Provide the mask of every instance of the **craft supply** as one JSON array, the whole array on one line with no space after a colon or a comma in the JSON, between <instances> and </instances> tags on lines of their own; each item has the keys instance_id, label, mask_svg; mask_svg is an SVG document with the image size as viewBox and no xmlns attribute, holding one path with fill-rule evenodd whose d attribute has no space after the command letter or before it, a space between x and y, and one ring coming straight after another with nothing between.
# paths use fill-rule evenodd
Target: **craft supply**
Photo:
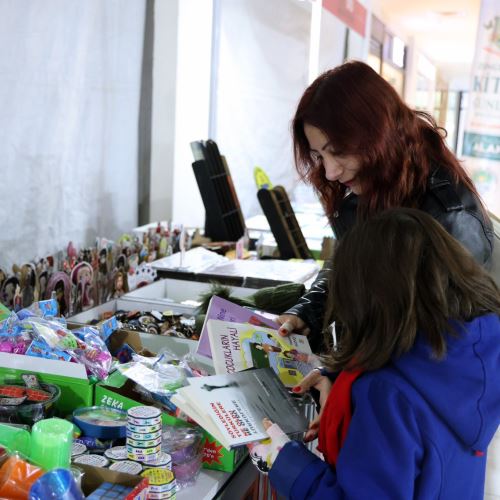
<instances>
[{"instance_id":1,"label":"craft supply","mask_svg":"<svg viewBox=\"0 0 500 500\"><path fill-rule=\"evenodd\" d=\"M73 439L73 425L69 421L58 418L51 418L36 422L32 429L31 436L31 451L30 458L32 462L38 465L47 471L58 468L69 468Z\"/></svg>"},{"instance_id":2,"label":"craft supply","mask_svg":"<svg viewBox=\"0 0 500 500\"><path fill-rule=\"evenodd\" d=\"M84 454L87 450L87 448L84 444L76 442L74 442L72 446L71 457L73 457Z\"/></svg>"},{"instance_id":3,"label":"craft supply","mask_svg":"<svg viewBox=\"0 0 500 500\"><path fill-rule=\"evenodd\" d=\"M161 422L161 412L158 408L149 406L138 406L129 409L127 413L128 417L128 423L134 425L139 426L143 426L156 425Z\"/></svg>"},{"instance_id":4,"label":"craft supply","mask_svg":"<svg viewBox=\"0 0 500 500\"><path fill-rule=\"evenodd\" d=\"M87 454L85 455L81 455L76 457L73 461L73 463L78 464L85 464L94 466L99 467L107 467L109 464L109 460L105 457L101 455L93 454Z\"/></svg>"},{"instance_id":5,"label":"craft supply","mask_svg":"<svg viewBox=\"0 0 500 500\"><path fill-rule=\"evenodd\" d=\"M103 406L95 406L91 407L79 408L73 412L73 420L83 432L87 436L105 439L114 439L126 437L127 414L123 411Z\"/></svg>"},{"instance_id":6,"label":"craft supply","mask_svg":"<svg viewBox=\"0 0 500 500\"><path fill-rule=\"evenodd\" d=\"M154 432L150 433L146 433L134 432L130 431L127 426L127 439L139 441L157 440L160 435L161 438L161 432L158 430Z\"/></svg>"},{"instance_id":7,"label":"craft supply","mask_svg":"<svg viewBox=\"0 0 500 500\"><path fill-rule=\"evenodd\" d=\"M29 491L32 485L38 478L44 474L43 470L30 464L19 457L15 455L7 459L7 460L0 469L0 498L5 499L15 499L28 498Z\"/></svg>"},{"instance_id":8,"label":"craft supply","mask_svg":"<svg viewBox=\"0 0 500 500\"><path fill-rule=\"evenodd\" d=\"M104 455L107 458L113 462L127 460L128 456L127 454L127 450L125 446L116 446L105 450Z\"/></svg>"},{"instance_id":9,"label":"craft supply","mask_svg":"<svg viewBox=\"0 0 500 500\"><path fill-rule=\"evenodd\" d=\"M137 475L142 472L143 469L141 464L137 462L128 460L119 461L112 464L109 468L112 470L119 472L123 472L134 475Z\"/></svg>"},{"instance_id":10,"label":"craft supply","mask_svg":"<svg viewBox=\"0 0 500 500\"><path fill-rule=\"evenodd\" d=\"M154 448L136 448L127 446L127 450L128 458L135 461L140 461L153 462L157 460L158 456L161 451L161 445Z\"/></svg>"},{"instance_id":11,"label":"craft supply","mask_svg":"<svg viewBox=\"0 0 500 500\"><path fill-rule=\"evenodd\" d=\"M145 440L135 440L127 437L127 445L138 448L153 448L158 446L161 445L161 433L157 438L153 439Z\"/></svg>"},{"instance_id":12,"label":"craft supply","mask_svg":"<svg viewBox=\"0 0 500 500\"><path fill-rule=\"evenodd\" d=\"M138 406L128 410L127 415L127 437L126 442L128 458L131 460L148 462L157 460L159 454L161 450L161 411L156 407ZM152 428L158 429L152 432L144 432ZM130 430L132 426L134 431Z\"/></svg>"},{"instance_id":13,"label":"craft supply","mask_svg":"<svg viewBox=\"0 0 500 500\"><path fill-rule=\"evenodd\" d=\"M197 429L189 427L175 427L165 426L162 436L162 450L170 455L172 459L172 470L175 475L177 483L181 488L187 486L192 485L195 481L201 469L203 454L203 437L201 432Z\"/></svg>"},{"instance_id":14,"label":"craft supply","mask_svg":"<svg viewBox=\"0 0 500 500\"><path fill-rule=\"evenodd\" d=\"M145 470L149 468L163 468L171 470L172 464L172 460L170 455L164 452L160 452L156 460L152 460L148 462L142 462L143 466Z\"/></svg>"},{"instance_id":15,"label":"craft supply","mask_svg":"<svg viewBox=\"0 0 500 500\"><path fill-rule=\"evenodd\" d=\"M157 432L161 430L162 426L161 422L155 425L135 425L128 423L127 424L127 430L128 432L140 434L145 433L153 433Z\"/></svg>"},{"instance_id":16,"label":"craft supply","mask_svg":"<svg viewBox=\"0 0 500 500\"><path fill-rule=\"evenodd\" d=\"M54 469L40 477L32 486L29 495L29 500L84 500L84 497L71 471L66 469Z\"/></svg>"},{"instance_id":17,"label":"craft supply","mask_svg":"<svg viewBox=\"0 0 500 500\"><path fill-rule=\"evenodd\" d=\"M176 481L174 475L171 471L163 469L147 469L141 473L141 476L148 478L149 484L149 494L162 494L175 493L177 488Z\"/></svg>"}]
</instances>

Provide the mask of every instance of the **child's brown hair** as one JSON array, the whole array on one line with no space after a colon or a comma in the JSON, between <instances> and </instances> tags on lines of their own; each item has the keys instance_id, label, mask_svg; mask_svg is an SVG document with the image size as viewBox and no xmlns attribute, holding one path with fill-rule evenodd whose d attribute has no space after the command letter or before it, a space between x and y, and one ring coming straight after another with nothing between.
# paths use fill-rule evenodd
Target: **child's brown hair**
<instances>
[{"instance_id":1,"label":"child's brown hair","mask_svg":"<svg viewBox=\"0 0 500 500\"><path fill-rule=\"evenodd\" d=\"M399 356L413 348L418 331L427 340L436 359L446 354L446 335L460 334L454 321L463 322L488 313L500 314L500 292L493 280L465 248L450 235L439 223L426 213L415 209L398 208L388 210L357 224L340 240L334 253L327 314L324 320L327 325L334 319L342 324L342 334L338 348L326 361L334 369L360 368L366 370L374 370L386 364L392 356Z\"/></svg>"}]
</instances>

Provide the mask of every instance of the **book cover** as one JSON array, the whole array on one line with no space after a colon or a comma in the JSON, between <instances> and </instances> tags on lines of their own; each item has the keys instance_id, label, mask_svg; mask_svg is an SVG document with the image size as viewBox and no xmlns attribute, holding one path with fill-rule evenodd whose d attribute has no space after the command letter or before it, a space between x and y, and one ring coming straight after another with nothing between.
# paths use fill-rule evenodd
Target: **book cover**
<instances>
[{"instance_id":1,"label":"book cover","mask_svg":"<svg viewBox=\"0 0 500 500\"><path fill-rule=\"evenodd\" d=\"M197 347L197 354L207 357L212 358L210 343L208 337L207 324L209 320L218 320L239 323L249 323L258 326L263 326L278 329L279 325L272 320L256 313L252 310L248 309L217 296L213 296L210 301L205 320Z\"/></svg>"},{"instance_id":2,"label":"book cover","mask_svg":"<svg viewBox=\"0 0 500 500\"><path fill-rule=\"evenodd\" d=\"M308 421L303 410L296 400L292 397L271 368L264 368L229 374L206 377L189 378L189 386L180 388L172 398L172 402L210 433L228 449L264 439L268 437L262 424L262 420L265 416L279 425L286 434L297 434L305 431L308 426Z\"/></svg>"},{"instance_id":3,"label":"book cover","mask_svg":"<svg viewBox=\"0 0 500 500\"><path fill-rule=\"evenodd\" d=\"M207 323L207 328L215 371L218 374L238 372L250 368L272 368L285 386L292 387L298 384L314 367L314 359L306 336L293 334L286 337L280 336L276 330L260 326L209 319Z\"/></svg>"}]
</instances>

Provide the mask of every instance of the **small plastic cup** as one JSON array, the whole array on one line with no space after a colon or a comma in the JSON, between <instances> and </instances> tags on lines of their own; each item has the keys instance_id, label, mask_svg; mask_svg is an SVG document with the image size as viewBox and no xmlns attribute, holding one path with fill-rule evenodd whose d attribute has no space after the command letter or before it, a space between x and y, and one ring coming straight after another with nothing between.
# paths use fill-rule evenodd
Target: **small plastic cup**
<instances>
[{"instance_id":1,"label":"small plastic cup","mask_svg":"<svg viewBox=\"0 0 500 500\"><path fill-rule=\"evenodd\" d=\"M32 486L29 495L29 500L84 500L83 493L77 484L71 471L66 469L54 469L40 477Z\"/></svg>"},{"instance_id":2,"label":"small plastic cup","mask_svg":"<svg viewBox=\"0 0 500 500\"><path fill-rule=\"evenodd\" d=\"M64 468L69 469L71 453L73 441L73 424L67 420L56 418L50 418L38 422L33 426L31 436L31 461L48 471L59 468Z\"/></svg>"},{"instance_id":3,"label":"small plastic cup","mask_svg":"<svg viewBox=\"0 0 500 500\"><path fill-rule=\"evenodd\" d=\"M14 500L26 499L32 485L38 478L44 474L43 470L30 464L22 459L18 455L13 455L4 463L0 470L0 498L4 498Z\"/></svg>"}]
</instances>

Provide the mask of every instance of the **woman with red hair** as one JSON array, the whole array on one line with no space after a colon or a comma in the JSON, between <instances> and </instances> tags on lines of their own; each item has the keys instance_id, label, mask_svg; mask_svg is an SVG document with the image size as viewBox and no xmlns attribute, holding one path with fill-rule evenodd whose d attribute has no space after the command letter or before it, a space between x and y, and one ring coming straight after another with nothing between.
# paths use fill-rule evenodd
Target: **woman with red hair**
<instances>
[{"instance_id":1,"label":"woman with red hair","mask_svg":"<svg viewBox=\"0 0 500 500\"><path fill-rule=\"evenodd\" d=\"M443 225L445 229L468 249L478 263L488 267L493 247L493 232L491 223L469 176L445 143L443 137L445 133L427 113L410 109L391 86L369 66L361 62L351 61L322 74L307 88L300 100L293 122L293 137L296 167L303 180L312 184L318 194L338 241L357 222L385 209L397 207L416 208L426 212ZM299 303L278 318L281 334L312 332L311 342L316 351L320 347L319 342L327 293L328 262L307 294L301 298Z\"/></svg>"}]
</instances>

